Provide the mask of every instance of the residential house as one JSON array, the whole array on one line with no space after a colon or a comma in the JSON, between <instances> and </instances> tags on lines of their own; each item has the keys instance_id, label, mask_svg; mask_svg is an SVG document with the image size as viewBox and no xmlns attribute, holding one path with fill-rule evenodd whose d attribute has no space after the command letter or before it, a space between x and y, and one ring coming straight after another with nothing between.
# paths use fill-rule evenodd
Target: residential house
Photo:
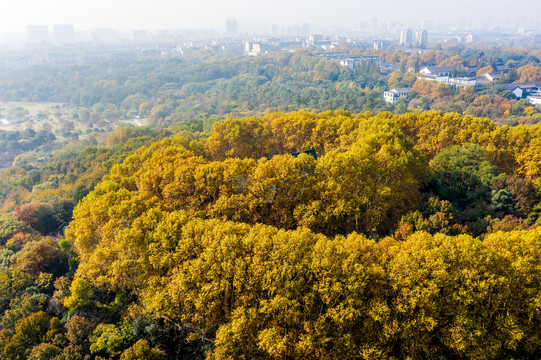
<instances>
[{"instance_id":1,"label":"residential house","mask_svg":"<svg viewBox=\"0 0 541 360\"><path fill-rule=\"evenodd\" d=\"M504 73L508 73L510 69L509 68L507 65L499 64L494 66L495 68L494 70L498 72Z\"/></svg>"},{"instance_id":2,"label":"residential house","mask_svg":"<svg viewBox=\"0 0 541 360\"><path fill-rule=\"evenodd\" d=\"M384 99L386 102L394 104L398 102L399 99L403 98L407 98L412 89L408 87L404 88L396 88L389 91L385 91L384 94Z\"/></svg>"},{"instance_id":3,"label":"residential house","mask_svg":"<svg viewBox=\"0 0 541 360\"><path fill-rule=\"evenodd\" d=\"M427 66L420 70L420 73L424 75L437 76L450 76L452 71L456 67L450 66L441 67L433 66Z\"/></svg>"},{"instance_id":4,"label":"residential house","mask_svg":"<svg viewBox=\"0 0 541 360\"><path fill-rule=\"evenodd\" d=\"M490 82L498 81L503 73L504 72L498 71L494 71L496 72L491 72L484 75Z\"/></svg>"},{"instance_id":5,"label":"residential house","mask_svg":"<svg viewBox=\"0 0 541 360\"><path fill-rule=\"evenodd\" d=\"M521 83L517 83L505 84L499 85L504 89L513 92L517 98L525 98L529 95L531 95L539 93L541 88L541 82L523 82Z\"/></svg>"},{"instance_id":6,"label":"residential house","mask_svg":"<svg viewBox=\"0 0 541 360\"><path fill-rule=\"evenodd\" d=\"M346 67L352 71L357 71L357 68L364 64L370 64L368 65L376 64L379 66L381 63L381 59L376 56L353 55L346 58L340 59L340 64Z\"/></svg>"}]
</instances>

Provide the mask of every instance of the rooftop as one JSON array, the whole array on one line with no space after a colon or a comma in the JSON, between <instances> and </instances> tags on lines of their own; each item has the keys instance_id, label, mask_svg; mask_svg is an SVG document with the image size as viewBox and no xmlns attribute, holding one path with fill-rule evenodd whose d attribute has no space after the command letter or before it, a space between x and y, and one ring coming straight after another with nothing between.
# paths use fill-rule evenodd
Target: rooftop
<instances>
[{"instance_id":1,"label":"rooftop","mask_svg":"<svg viewBox=\"0 0 541 360\"><path fill-rule=\"evenodd\" d=\"M390 90L390 92L399 93L406 93L411 92L412 89L409 87L405 87L403 88L397 88Z\"/></svg>"},{"instance_id":2,"label":"rooftop","mask_svg":"<svg viewBox=\"0 0 541 360\"><path fill-rule=\"evenodd\" d=\"M500 85L503 89L508 90L513 90L517 88L525 89L534 88L540 88L541 86L541 82L538 82L532 81L530 82L521 82L506 84L502 84Z\"/></svg>"}]
</instances>

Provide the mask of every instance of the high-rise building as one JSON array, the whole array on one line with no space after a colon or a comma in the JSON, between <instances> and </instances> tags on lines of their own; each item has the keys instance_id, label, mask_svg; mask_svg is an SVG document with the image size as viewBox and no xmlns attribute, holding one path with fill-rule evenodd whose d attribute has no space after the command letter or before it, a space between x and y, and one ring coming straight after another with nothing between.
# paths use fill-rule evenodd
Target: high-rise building
<instances>
[{"instance_id":1,"label":"high-rise building","mask_svg":"<svg viewBox=\"0 0 541 360\"><path fill-rule=\"evenodd\" d=\"M53 30L54 40L56 45L63 45L75 43L75 33L73 25L69 24L63 25L53 25Z\"/></svg>"},{"instance_id":2,"label":"high-rise building","mask_svg":"<svg viewBox=\"0 0 541 360\"><path fill-rule=\"evenodd\" d=\"M426 48L426 47L428 43L428 33L427 31L423 29L416 32L416 43L418 47L423 49Z\"/></svg>"},{"instance_id":3,"label":"high-rise building","mask_svg":"<svg viewBox=\"0 0 541 360\"><path fill-rule=\"evenodd\" d=\"M308 37L311 33L310 28L310 24L306 23L303 24L303 25L299 27L299 36L301 36Z\"/></svg>"},{"instance_id":4,"label":"high-rise building","mask_svg":"<svg viewBox=\"0 0 541 360\"><path fill-rule=\"evenodd\" d=\"M400 35L400 45L403 46L411 46L413 34L411 29L407 28L405 29L403 29Z\"/></svg>"},{"instance_id":5,"label":"high-rise building","mask_svg":"<svg viewBox=\"0 0 541 360\"><path fill-rule=\"evenodd\" d=\"M386 40L374 40L373 43L373 48L377 50L387 50L387 49L391 44L391 42Z\"/></svg>"},{"instance_id":6,"label":"high-rise building","mask_svg":"<svg viewBox=\"0 0 541 360\"><path fill-rule=\"evenodd\" d=\"M31 44L50 44L51 40L48 27L47 25L28 25L26 27L28 38L28 42Z\"/></svg>"},{"instance_id":7,"label":"high-rise building","mask_svg":"<svg viewBox=\"0 0 541 360\"><path fill-rule=\"evenodd\" d=\"M377 31L378 31L378 19L376 18L371 18L370 21L370 30L374 32Z\"/></svg>"},{"instance_id":8,"label":"high-rise building","mask_svg":"<svg viewBox=\"0 0 541 360\"><path fill-rule=\"evenodd\" d=\"M226 19L226 33L229 35L236 35L238 31L237 24L237 19Z\"/></svg>"}]
</instances>

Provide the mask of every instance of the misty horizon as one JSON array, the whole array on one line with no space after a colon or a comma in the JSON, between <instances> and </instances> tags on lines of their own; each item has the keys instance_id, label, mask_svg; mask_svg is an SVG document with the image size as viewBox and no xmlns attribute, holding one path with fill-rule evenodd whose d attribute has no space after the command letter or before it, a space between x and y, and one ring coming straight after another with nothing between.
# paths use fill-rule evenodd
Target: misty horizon
<instances>
[{"instance_id":1,"label":"misty horizon","mask_svg":"<svg viewBox=\"0 0 541 360\"><path fill-rule=\"evenodd\" d=\"M406 3L394 0L386 1L384 6L379 3L356 2L349 0L336 4L320 0L290 2L279 0L269 4L244 0L231 2L226 5L215 0L209 0L183 4L167 0L158 0L150 3L141 0L108 2L104 0L69 2L62 0L39 2L32 0L7 5L2 13L0 20L0 34L17 33L25 32L28 25L46 25L50 27L56 24L72 24L76 31L88 31L98 28L110 28L121 31L143 29L151 31L160 29L183 30L209 30L224 32L226 18L238 19L238 32L269 31L272 25L283 26L308 23L315 32L336 29L354 31L362 30L363 23L370 27L376 18L379 24L391 22L398 26L422 28L424 20L429 20L437 25L443 23L449 26L457 26L470 29L494 27L530 27L539 30L539 25L534 14L541 14L541 2L529 0L522 2L520 7L510 5L501 1L480 1L473 3L460 0L450 3L442 1L428 3L418 0L413 0Z\"/></svg>"}]
</instances>

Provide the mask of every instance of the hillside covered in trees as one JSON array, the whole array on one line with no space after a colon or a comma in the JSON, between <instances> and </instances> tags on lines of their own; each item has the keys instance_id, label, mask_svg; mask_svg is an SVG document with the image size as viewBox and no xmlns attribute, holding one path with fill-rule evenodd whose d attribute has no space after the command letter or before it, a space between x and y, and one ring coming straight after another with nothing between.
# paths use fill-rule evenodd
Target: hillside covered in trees
<instances>
[{"instance_id":1,"label":"hillside covered in trees","mask_svg":"<svg viewBox=\"0 0 541 360\"><path fill-rule=\"evenodd\" d=\"M362 110L365 102L371 100L368 105L374 110L375 100L379 100L380 91L366 99L361 95L370 94L372 89L385 84L385 79L380 74L379 68L366 69L362 73L356 74L341 66L338 62L321 59L313 56L305 50L292 53L276 53L254 58L184 58L165 60L148 60L127 64L115 62L67 67L60 72L55 68L43 66L22 71L0 70L0 101L41 101L67 103L74 106L91 108L98 103L107 109L144 116L152 115L155 122L163 122L165 117L169 116L168 125L174 120L186 120L213 115L243 116L245 112L265 112L307 109L328 110L342 108L357 112ZM383 101L377 101L378 105L385 109Z\"/></svg>"},{"instance_id":2,"label":"hillside covered in trees","mask_svg":"<svg viewBox=\"0 0 541 360\"><path fill-rule=\"evenodd\" d=\"M8 359L379 359L383 358L526 359L541 357L541 233L541 126L498 126L488 119L434 111L401 114L339 111L270 113L262 117L233 118L215 123L208 134L195 127L174 125L170 130L120 127L108 137L106 146L65 149L43 163L24 158L0 174L0 285L0 357Z\"/></svg>"},{"instance_id":3,"label":"hillside covered in trees","mask_svg":"<svg viewBox=\"0 0 541 360\"><path fill-rule=\"evenodd\" d=\"M89 132L103 131L109 125L115 128L119 120L128 120L134 117L146 119L151 126L167 127L182 122L199 122L208 132L214 121L232 117L261 116L270 112L346 110L355 113L367 111L377 112L388 111L400 114L410 111L440 110L478 117L488 117L501 125L534 124L541 121L541 112L525 99L519 99L499 86L501 82L526 81L541 81L541 56L537 50L482 48L486 53L487 73L491 63L506 63L511 72L499 81L474 89L470 87L460 88L440 83L417 80L420 66L437 65L455 66L457 72L464 70L464 65L476 63L478 48L458 49L452 50L427 50L418 55L397 51L366 50L365 54L376 55L387 65L400 65L402 70L393 70L373 64L363 64L352 71L338 62L317 57L304 48L293 53L273 53L258 57L230 58L187 57L164 60L151 59L129 63L111 62L66 67L59 71L55 67L40 66L21 71L0 69L0 101L35 101L69 104L72 108L70 119L63 119L63 130L69 138L73 129L69 126L69 122L82 123ZM383 91L394 87L413 86L413 92L408 100L392 105L383 100ZM343 49L354 55L357 49Z\"/></svg>"}]
</instances>

